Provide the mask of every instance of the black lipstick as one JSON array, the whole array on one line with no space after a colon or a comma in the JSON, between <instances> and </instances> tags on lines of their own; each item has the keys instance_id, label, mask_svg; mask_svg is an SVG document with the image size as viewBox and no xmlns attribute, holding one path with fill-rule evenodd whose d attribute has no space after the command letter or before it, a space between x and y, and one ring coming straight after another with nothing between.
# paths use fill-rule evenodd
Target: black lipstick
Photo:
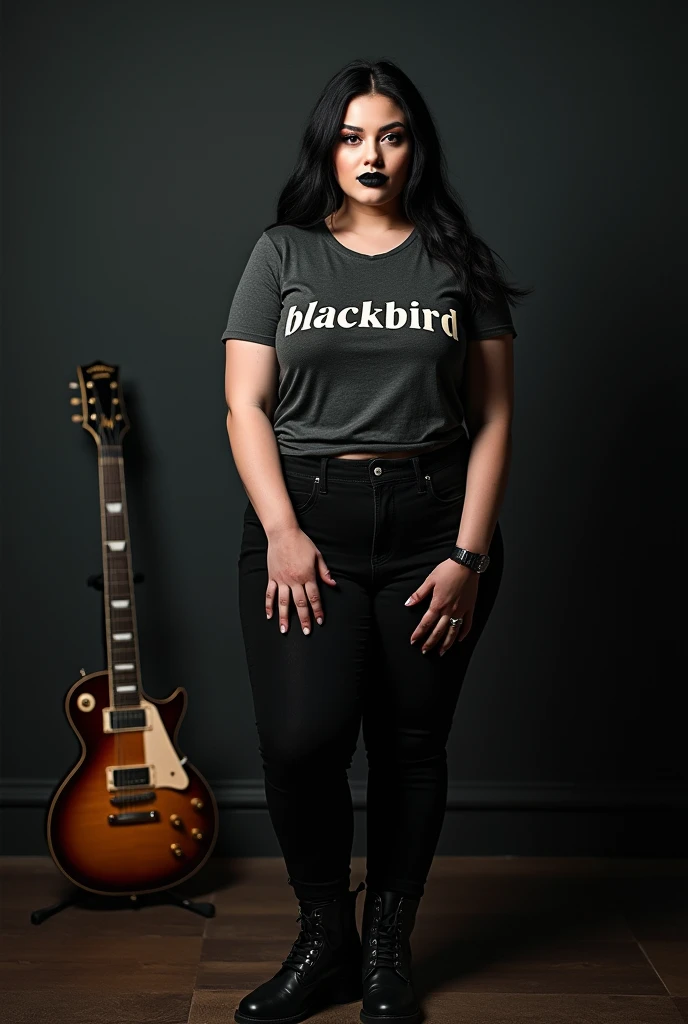
<instances>
[{"instance_id":1,"label":"black lipstick","mask_svg":"<svg viewBox=\"0 0 688 1024\"><path fill-rule=\"evenodd\" d=\"M363 185L367 187L379 187L385 183L388 180L388 176L380 172L367 172L358 176L357 180Z\"/></svg>"}]
</instances>

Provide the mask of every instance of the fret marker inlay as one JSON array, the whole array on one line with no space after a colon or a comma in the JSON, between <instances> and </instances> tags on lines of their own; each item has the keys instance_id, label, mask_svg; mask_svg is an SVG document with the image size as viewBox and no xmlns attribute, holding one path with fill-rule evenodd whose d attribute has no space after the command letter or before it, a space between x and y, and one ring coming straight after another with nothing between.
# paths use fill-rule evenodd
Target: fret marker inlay
<instances>
[{"instance_id":1,"label":"fret marker inlay","mask_svg":"<svg viewBox=\"0 0 688 1024\"><path fill-rule=\"evenodd\" d=\"M130 603L129 599L113 599L111 602L112 607L120 609L129 607Z\"/></svg>"},{"instance_id":2,"label":"fret marker inlay","mask_svg":"<svg viewBox=\"0 0 688 1024\"><path fill-rule=\"evenodd\" d=\"M121 513L123 507L121 502L106 502L106 508L109 513Z\"/></svg>"},{"instance_id":3,"label":"fret marker inlay","mask_svg":"<svg viewBox=\"0 0 688 1024\"><path fill-rule=\"evenodd\" d=\"M121 632L113 634L113 641L124 641L131 640L134 635L130 632Z\"/></svg>"},{"instance_id":4,"label":"fret marker inlay","mask_svg":"<svg viewBox=\"0 0 688 1024\"><path fill-rule=\"evenodd\" d=\"M117 692L133 692L138 688L134 685L117 685L115 688Z\"/></svg>"},{"instance_id":5,"label":"fret marker inlay","mask_svg":"<svg viewBox=\"0 0 688 1024\"><path fill-rule=\"evenodd\" d=\"M110 550L114 552L121 551L125 550L126 541L122 540L107 540L106 543Z\"/></svg>"},{"instance_id":6,"label":"fret marker inlay","mask_svg":"<svg viewBox=\"0 0 688 1024\"><path fill-rule=\"evenodd\" d=\"M135 667L133 663L118 663L113 666L115 671L131 671Z\"/></svg>"}]
</instances>

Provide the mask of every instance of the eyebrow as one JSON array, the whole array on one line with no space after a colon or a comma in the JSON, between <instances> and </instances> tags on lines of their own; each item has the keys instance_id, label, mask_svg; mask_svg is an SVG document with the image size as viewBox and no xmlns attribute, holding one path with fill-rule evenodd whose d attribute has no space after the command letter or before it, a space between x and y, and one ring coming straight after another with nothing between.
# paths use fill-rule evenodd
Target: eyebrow
<instances>
[{"instance_id":1,"label":"eyebrow","mask_svg":"<svg viewBox=\"0 0 688 1024\"><path fill-rule=\"evenodd\" d=\"M394 127L399 127L404 128L406 127L402 121L394 121L382 126L377 130L380 132L386 131ZM343 123L340 127L340 129L348 129L360 133L365 132L363 128Z\"/></svg>"}]
</instances>

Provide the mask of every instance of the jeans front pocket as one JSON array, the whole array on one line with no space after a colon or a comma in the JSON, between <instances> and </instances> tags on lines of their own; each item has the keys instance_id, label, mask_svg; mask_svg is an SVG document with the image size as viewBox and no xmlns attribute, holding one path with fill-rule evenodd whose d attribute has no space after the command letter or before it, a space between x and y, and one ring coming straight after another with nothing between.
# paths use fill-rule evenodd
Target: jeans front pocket
<instances>
[{"instance_id":1,"label":"jeans front pocket","mask_svg":"<svg viewBox=\"0 0 688 1024\"><path fill-rule=\"evenodd\" d=\"M317 501L320 493L319 489L320 479L318 475L303 477L297 476L290 473L285 473L285 481L295 514L301 515L313 508Z\"/></svg>"},{"instance_id":2,"label":"jeans front pocket","mask_svg":"<svg viewBox=\"0 0 688 1024\"><path fill-rule=\"evenodd\" d=\"M435 469L425 474L427 492L431 500L444 505L452 505L464 499L466 486L466 468L460 465L449 464Z\"/></svg>"}]
</instances>

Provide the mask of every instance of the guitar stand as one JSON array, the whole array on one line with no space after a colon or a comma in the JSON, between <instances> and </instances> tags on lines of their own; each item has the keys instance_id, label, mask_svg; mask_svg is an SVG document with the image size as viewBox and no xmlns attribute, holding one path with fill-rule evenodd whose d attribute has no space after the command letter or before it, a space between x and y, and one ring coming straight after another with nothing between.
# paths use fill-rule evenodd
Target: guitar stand
<instances>
[{"instance_id":1,"label":"guitar stand","mask_svg":"<svg viewBox=\"0 0 688 1024\"><path fill-rule=\"evenodd\" d=\"M70 906L78 906L86 909L101 910L130 909L139 910L143 907L165 904L172 904L208 918L214 917L216 908L212 903L204 901L193 901L182 897L172 889L137 895L110 896L90 893L76 888L73 893L56 904L31 912L31 923L38 925L55 914Z\"/></svg>"},{"instance_id":2,"label":"guitar stand","mask_svg":"<svg viewBox=\"0 0 688 1024\"><path fill-rule=\"evenodd\" d=\"M215 917L215 905L205 901L193 901L182 897L172 889L134 895L109 895L92 893L74 886L72 894L56 904L33 911L30 917L32 924L38 925L69 906L78 906L88 909L112 910L129 908L139 910L143 907L165 904L171 904L208 918ZM87 585L102 592L104 588L103 576L102 572L88 577ZM102 626L102 640L107 664L107 651L105 617L103 613ZM143 582L144 574L140 572L133 572L133 584Z\"/></svg>"}]
</instances>

